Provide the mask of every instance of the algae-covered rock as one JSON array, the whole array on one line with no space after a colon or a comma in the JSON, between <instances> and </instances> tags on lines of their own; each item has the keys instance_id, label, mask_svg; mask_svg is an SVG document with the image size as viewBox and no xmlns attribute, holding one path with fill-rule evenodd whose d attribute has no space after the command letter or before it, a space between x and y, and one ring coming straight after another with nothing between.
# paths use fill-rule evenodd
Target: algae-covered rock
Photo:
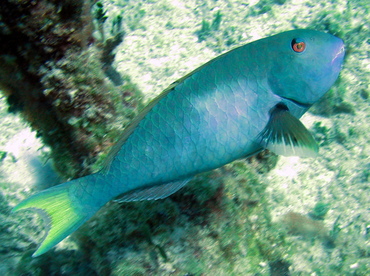
<instances>
[{"instance_id":1,"label":"algae-covered rock","mask_svg":"<svg viewBox=\"0 0 370 276\"><path fill-rule=\"evenodd\" d=\"M8 0L3 2L0 12L0 38L2 42L0 49L0 86L7 99L10 112L19 112L42 140L51 150L50 154L58 171L66 178L81 176L92 172L91 165L98 160L101 154L108 151L127 122L124 116L131 116L137 104L131 97L139 97L138 89L125 89L123 81L117 87L105 79L105 74L113 61L112 46L107 51L105 42L96 43L93 36L94 24L91 8L91 1L80 0L59 2L44 0L35 2L18 0ZM111 56L108 62L106 56Z\"/></svg>"}]
</instances>

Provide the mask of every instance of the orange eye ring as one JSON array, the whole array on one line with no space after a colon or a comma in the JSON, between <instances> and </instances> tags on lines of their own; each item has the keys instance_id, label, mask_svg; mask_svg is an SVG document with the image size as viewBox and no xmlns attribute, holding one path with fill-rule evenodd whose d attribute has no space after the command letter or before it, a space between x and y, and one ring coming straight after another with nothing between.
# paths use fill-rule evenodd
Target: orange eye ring
<instances>
[{"instance_id":1,"label":"orange eye ring","mask_svg":"<svg viewBox=\"0 0 370 276\"><path fill-rule=\"evenodd\" d=\"M300 53L304 51L306 47L305 41L304 43L301 39L293 39L291 44L292 48L295 52Z\"/></svg>"}]
</instances>

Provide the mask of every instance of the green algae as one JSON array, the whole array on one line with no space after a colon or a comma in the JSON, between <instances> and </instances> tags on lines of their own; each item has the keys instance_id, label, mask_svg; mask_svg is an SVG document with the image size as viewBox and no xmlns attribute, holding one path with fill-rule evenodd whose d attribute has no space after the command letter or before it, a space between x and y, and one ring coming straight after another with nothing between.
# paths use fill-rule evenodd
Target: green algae
<instances>
[{"instance_id":1,"label":"green algae","mask_svg":"<svg viewBox=\"0 0 370 276\"><path fill-rule=\"evenodd\" d=\"M330 209L330 204L319 201L319 202L316 203L311 213L310 214L314 219L318 219L322 220Z\"/></svg>"},{"instance_id":2,"label":"green algae","mask_svg":"<svg viewBox=\"0 0 370 276\"><path fill-rule=\"evenodd\" d=\"M202 20L201 27L201 29L195 32L198 37L198 41L201 42L207 39L207 37L211 36L213 32L217 32L220 28L220 26L222 19L222 15L220 11L217 11L214 16L214 18L212 22L211 23L206 20Z\"/></svg>"}]
</instances>

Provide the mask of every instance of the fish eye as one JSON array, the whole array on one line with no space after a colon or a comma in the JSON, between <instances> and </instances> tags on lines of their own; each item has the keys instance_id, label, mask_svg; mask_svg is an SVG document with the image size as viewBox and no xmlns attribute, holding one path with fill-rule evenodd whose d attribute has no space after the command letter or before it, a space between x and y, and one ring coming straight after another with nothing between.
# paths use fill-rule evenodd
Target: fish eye
<instances>
[{"instance_id":1,"label":"fish eye","mask_svg":"<svg viewBox=\"0 0 370 276\"><path fill-rule=\"evenodd\" d=\"M306 47L306 45L304 41L302 39L298 38L294 38L291 42L291 46L292 48L295 52L300 53L304 51Z\"/></svg>"}]
</instances>

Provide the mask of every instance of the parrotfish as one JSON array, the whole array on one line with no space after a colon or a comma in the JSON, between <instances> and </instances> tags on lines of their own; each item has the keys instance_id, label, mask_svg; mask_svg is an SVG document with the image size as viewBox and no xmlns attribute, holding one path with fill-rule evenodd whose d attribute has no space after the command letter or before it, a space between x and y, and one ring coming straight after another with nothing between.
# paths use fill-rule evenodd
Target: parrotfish
<instances>
[{"instance_id":1,"label":"parrotfish","mask_svg":"<svg viewBox=\"0 0 370 276\"><path fill-rule=\"evenodd\" d=\"M46 252L76 230L110 200L114 199L121 202L162 199L174 193L184 186L194 175L220 167L235 160L253 155L266 148L278 154L306 157L316 156L318 147L313 137L298 119L328 91L338 77L344 57L344 45L342 40L332 35L312 30L292 30L246 44L219 56L203 65L172 84L146 106L133 122L127 127L109 155L105 166L100 172L70 181L42 191L28 198L15 207L14 211L29 208L34 209L46 219L47 229L45 237L33 256L38 256Z\"/></svg>"}]
</instances>

